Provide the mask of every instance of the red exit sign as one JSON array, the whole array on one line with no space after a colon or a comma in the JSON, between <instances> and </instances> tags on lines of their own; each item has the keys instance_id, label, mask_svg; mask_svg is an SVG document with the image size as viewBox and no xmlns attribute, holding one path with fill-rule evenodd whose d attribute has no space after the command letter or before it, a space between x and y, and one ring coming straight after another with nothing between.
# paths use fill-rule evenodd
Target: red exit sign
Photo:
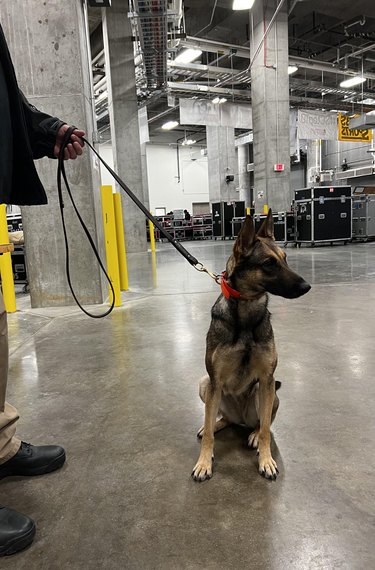
<instances>
[{"instance_id":1,"label":"red exit sign","mask_svg":"<svg viewBox=\"0 0 375 570\"><path fill-rule=\"evenodd\" d=\"M284 171L284 164L275 164L274 167L274 171L276 172L280 172Z\"/></svg>"}]
</instances>

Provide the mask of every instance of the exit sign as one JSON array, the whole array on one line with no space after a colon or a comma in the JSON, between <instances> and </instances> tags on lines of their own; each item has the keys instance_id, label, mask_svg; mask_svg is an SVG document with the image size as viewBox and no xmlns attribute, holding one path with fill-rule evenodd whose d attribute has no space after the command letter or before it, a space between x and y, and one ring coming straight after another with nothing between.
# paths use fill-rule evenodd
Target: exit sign
<instances>
[{"instance_id":1,"label":"exit sign","mask_svg":"<svg viewBox=\"0 0 375 570\"><path fill-rule=\"evenodd\" d=\"M284 171L284 164L275 164L274 167L274 171L276 172L280 172Z\"/></svg>"}]
</instances>

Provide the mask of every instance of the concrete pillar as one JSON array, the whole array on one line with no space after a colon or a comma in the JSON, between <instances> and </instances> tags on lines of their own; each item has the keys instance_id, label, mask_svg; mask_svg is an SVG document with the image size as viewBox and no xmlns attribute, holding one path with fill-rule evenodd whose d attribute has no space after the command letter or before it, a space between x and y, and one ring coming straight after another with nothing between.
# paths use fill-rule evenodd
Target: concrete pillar
<instances>
[{"instance_id":1,"label":"concrete pillar","mask_svg":"<svg viewBox=\"0 0 375 570\"><path fill-rule=\"evenodd\" d=\"M133 46L131 25L128 16L129 8L127 0L112 0L111 8L103 8L103 32L110 121L111 127L111 136L114 160L114 169L144 204L144 198L142 174L142 163L139 131L137 98L135 82L134 50ZM131 200L121 191L127 253L147 251L146 228L145 217Z\"/></svg>"},{"instance_id":2,"label":"concrete pillar","mask_svg":"<svg viewBox=\"0 0 375 570\"><path fill-rule=\"evenodd\" d=\"M247 171L247 166L250 161L250 157L249 146L248 144L238 145L238 161L239 183L239 200L245 201L245 207L251 207L250 186L250 172Z\"/></svg>"},{"instance_id":3,"label":"concrete pillar","mask_svg":"<svg viewBox=\"0 0 375 570\"><path fill-rule=\"evenodd\" d=\"M90 139L93 132L89 68L82 3L76 0L66 0L62 6L60 0L50 0L46 2L13 0L1 3L0 17L9 45L20 86L32 104L44 111L84 129ZM38 163L38 170L48 196L48 206L22 207L32 307L39 307L70 305L74 304L66 279L65 266L65 253L56 184L57 161L42 158ZM99 303L103 301L102 285L98 266L85 236L78 223L67 197L65 201L65 215L71 249L71 273L75 290L82 303ZM103 243L100 201L100 188L99 173L87 148L84 156L68 163L66 169L76 203L91 233L102 248Z\"/></svg>"},{"instance_id":4,"label":"concrete pillar","mask_svg":"<svg viewBox=\"0 0 375 570\"><path fill-rule=\"evenodd\" d=\"M287 2L285 2L268 34L267 38L253 64L251 71L252 108L253 118L254 150L254 182L255 206L256 212L261 212L265 203L277 211L287 210L290 206L292 197L290 186L290 175L289 82L287 69L288 65L288 27ZM254 28L254 36L250 42L252 58L260 44L265 29L268 25L278 4L278 0L257 0L253 8L252 13ZM274 172L274 165L280 163L284 165L284 172Z\"/></svg>"},{"instance_id":5,"label":"concrete pillar","mask_svg":"<svg viewBox=\"0 0 375 570\"><path fill-rule=\"evenodd\" d=\"M240 199L236 189L238 182L237 172L238 168L236 159L235 146L234 128L228 127L218 127L206 126L207 138L208 171L209 181L209 196L210 202L229 201ZM226 175L234 176L234 181L226 183Z\"/></svg>"}]
</instances>

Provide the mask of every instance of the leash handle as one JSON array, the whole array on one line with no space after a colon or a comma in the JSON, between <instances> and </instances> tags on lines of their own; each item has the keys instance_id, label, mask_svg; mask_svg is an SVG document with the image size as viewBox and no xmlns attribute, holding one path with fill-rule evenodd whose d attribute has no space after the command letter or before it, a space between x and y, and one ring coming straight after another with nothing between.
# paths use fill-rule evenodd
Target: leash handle
<instances>
[{"instance_id":1,"label":"leash handle","mask_svg":"<svg viewBox=\"0 0 375 570\"><path fill-rule=\"evenodd\" d=\"M87 315L92 318L103 318L109 315L113 310L115 302L115 293L113 285L100 257L99 253L87 227L79 212L74 200L65 171L64 156L64 150L71 141L71 135L77 128L72 126L65 133L61 145L58 158L57 179L57 184L60 210L64 237L66 256L66 272L68 284L73 297L79 308ZM112 302L110 308L103 313L97 314L91 313L82 306L74 290L71 279L70 268L70 262L69 245L66 228L64 213L64 204L62 190L62 178L64 181L67 192L81 226L84 231L100 267L104 274L112 291Z\"/></svg>"},{"instance_id":2,"label":"leash handle","mask_svg":"<svg viewBox=\"0 0 375 570\"><path fill-rule=\"evenodd\" d=\"M87 139L82 137L83 141L85 142L98 158L100 161L124 191L144 214L158 229L161 233L190 264L194 267L199 264L198 260L182 246L182 244L178 241L167 231L163 227L158 220L156 220L134 193L130 189L109 165L105 161Z\"/></svg>"}]
</instances>

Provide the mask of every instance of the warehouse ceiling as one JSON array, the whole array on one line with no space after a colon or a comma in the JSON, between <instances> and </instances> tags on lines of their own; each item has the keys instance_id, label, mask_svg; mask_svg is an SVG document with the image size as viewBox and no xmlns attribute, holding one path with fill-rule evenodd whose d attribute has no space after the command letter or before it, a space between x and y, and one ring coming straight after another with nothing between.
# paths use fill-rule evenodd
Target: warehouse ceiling
<instances>
[{"instance_id":1,"label":"warehouse ceiling","mask_svg":"<svg viewBox=\"0 0 375 570\"><path fill-rule=\"evenodd\" d=\"M147 107L151 141L175 142L186 137L204 141L204 129L191 127L187 132L180 126L167 134L160 128L166 120L179 120L178 96L214 98L217 94L233 101L251 101L251 80L248 72L240 73L248 68L250 53L251 20L247 11L232 11L232 0L166 0L131 0L130 7L135 44L137 88L139 104ZM375 109L375 0L307 0L303 1L289 0L289 62L297 67L297 71L289 77L291 106L298 107L355 112L367 112ZM95 87L99 130L104 138L108 135L108 120L100 9L90 9L89 13ZM203 52L200 58L189 64L177 64L172 60L186 47L199 47ZM349 89L340 88L339 84L345 77L362 73L368 80L360 86Z\"/></svg>"}]
</instances>

